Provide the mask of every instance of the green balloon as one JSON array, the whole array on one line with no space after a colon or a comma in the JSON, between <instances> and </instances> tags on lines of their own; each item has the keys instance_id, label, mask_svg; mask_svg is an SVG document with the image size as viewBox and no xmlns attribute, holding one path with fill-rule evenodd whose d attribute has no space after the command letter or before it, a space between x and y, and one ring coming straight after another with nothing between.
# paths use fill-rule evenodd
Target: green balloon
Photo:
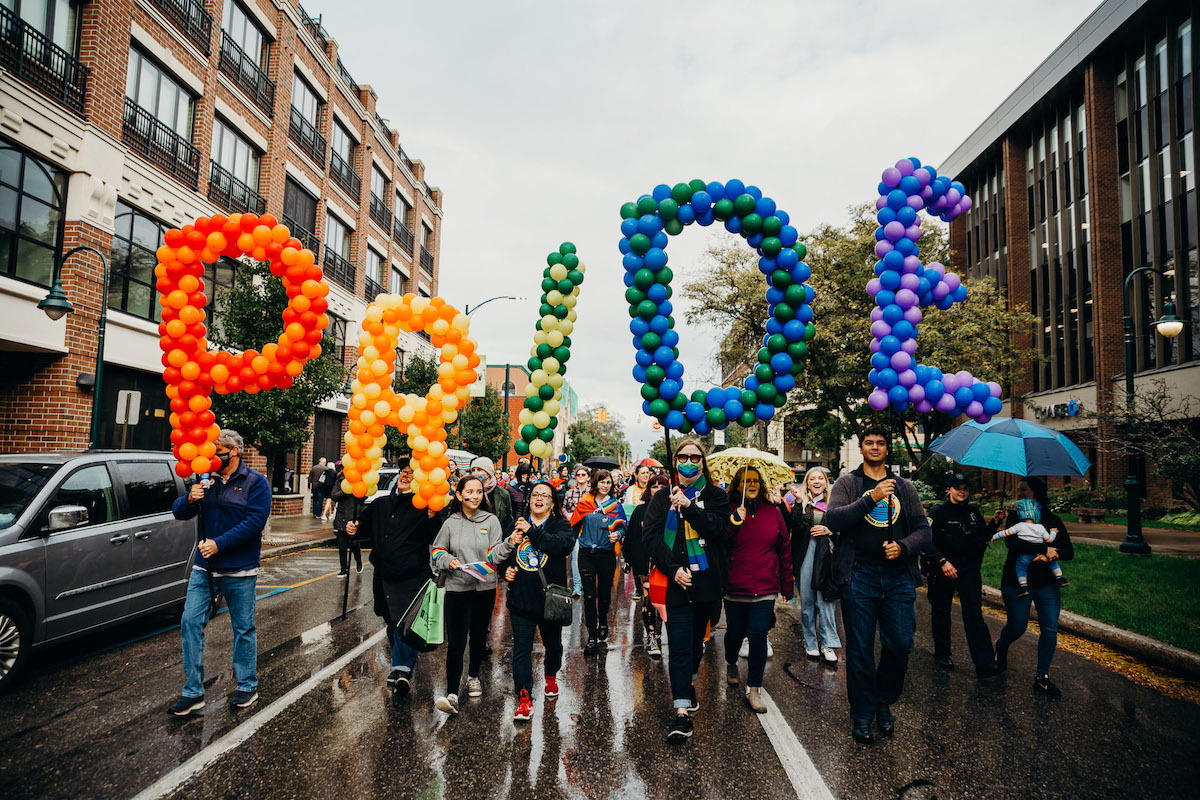
<instances>
[{"instance_id":1,"label":"green balloon","mask_svg":"<svg viewBox=\"0 0 1200 800\"><path fill-rule=\"evenodd\" d=\"M670 292L669 285L673 278L673 272L670 267L664 266L654 273L653 274L656 282L668 287L668 292ZM668 293L668 297L670 297L670 293Z\"/></svg>"},{"instance_id":2,"label":"green balloon","mask_svg":"<svg viewBox=\"0 0 1200 800\"><path fill-rule=\"evenodd\" d=\"M652 301L647 299L638 303L638 315L646 320L650 320L657 315L657 305Z\"/></svg>"},{"instance_id":3,"label":"green balloon","mask_svg":"<svg viewBox=\"0 0 1200 800\"><path fill-rule=\"evenodd\" d=\"M776 236L767 236L762 242L760 246L764 254L769 257L775 257L782 249L782 243Z\"/></svg>"},{"instance_id":4,"label":"green balloon","mask_svg":"<svg viewBox=\"0 0 1200 800\"><path fill-rule=\"evenodd\" d=\"M795 315L795 311L792 306L785 302L781 302L775 306L774 317L779 321L783 323L791 321Z\"/></svg>"},{"instance_id":5,"label":"green balloon","mask_svg":"<svg viewBox=\"0 0 1200 800\"><path fill-rule=\"evenodd\" d=\"M651 245L650 238L641 233L636 233L630 240L631 250L638 255L644 255Z\"/></svg>"},{"instance_id":6,"label":"green balloon","mask_svg":"<svg viewBox=\"0 0 1200 800\"><path fill-rule=\"evenodd\" d=\"M584 273L577 268L569 270L566 280L572 284L572 287L580 285L584 279ZM569 290L563 294L569 294L570 290Z\"/></svg>"},{"instance_id":7,"label":"green balloon","mask_svg":"<svg viewBox=\"0 0 1200 800\"><path fill-rule=\"evenodd\" d=\"M575 286L574 282L570 281L569 277L561 280L556 283L555 287L559 292L565 296L569 295L574 290Z\"/></svg>"},{"instance_id":8,"label":"green balloon","mask_svg":"<svg viewBox=\"0 0 1200 800\"><path fill-rule=\"evenodd\" d=\"M766 346L769 353L773 354L785 351L788 345L788 342L785 336L781 334L774 334L768 337Z\"/></svg>"},{"instance_id":9,"label":"green balloon","mask_svg":"<svg viewBox=\"0 0 1200 800\"><path fill-rule=\"evenodd\" d=\"M636 272L634 276L634 283L636 288L644 291L649 289L655 282L655 273L648 269L643 267Z\"/></svg>"},{"instance_id":10,"label":"green balloon","mask_svg":"<svg viewBox=\"0 0 1200 800\"><path fill-rule=\"evenodd\" d=\"M641 339L641 345L643 349L653 353L661 344L661 339L659 335L651 331L643 335Z\"/></svg>"},{"instance_id":11,"label":"green balloon","mask_svg":"<svg viewBox=\"0 0 1200 800\"><path fill-rule=\"evenodd\" d=\"M792 279L790 274L787 270L781 269L775 269L770 276L770 281L773 286L780 289L785 289L792 284Z\"/></svg>"},{"instance_id":12,"label":"green balloon","mask_svg":"<svg viewBox=\"0 0 1200 800\"><path fill-rule=\"evenodd\" d=\"M659 399L659 391L657 387L649 384L643 384L640 389L640 394L643 399L647 401L651 401Z\"/></svg>"},{"instance_id":13,"label":"green balloon","mask_svg":"<svg viewBox=\"0 0 1200 800\"><path fill-rule=\"evenodd\" d=\"M690 399L694 402L706 403L707 393L703 390L694 390L691 394Z\"/></svg>"},{"instance_id":14,"label":"green balloon","mask_svg":"<svg viewBox=\"0 0 1200 800\"><path fill-rule=\"evenodd\" d=\"M676 218L669 221L664 225L664 229L669 235L674 236L682 232L685 226L678 218Z\"/></svg>"},{"instance_id":15,"label":"green balloon","mask_svg":"<svg viewBox=\"0 0 1200 800\"><path fill-rule=\"evenodd\" d=\"M527 363L528 368L532 372L542 368L542 362L541 358L531 357Z\"/></svg>"},{"instance_id":16,"label":"green balloon","mask_svg":"<svg viewBox=\"0 0 1200 800\"><path fill-rule=\"evenodd\" d=\"M525 403L525 407L534 412L537 412L542 410L544 406L544 401L538 396L531 396L526 398Z\"/></svg>"},{"instance_id":17,"label":"green balloon","mask_svg":"<svg viewBox=\"0 0 1200 800\"><path fill-rule=\"evenodd\" d=\"M705 190L707 185L703 180L697 178L691 180L688 184L693 193Z\"/></svg>"},{"instance_id":18,"label":"green balloon","mask_svg":"<svg viewBox=\"0 0 1200 800\"><path fill-rule=\"evenodd\" d=\"M762 347L757 352L757 359L760 364L769 364L772 355L766 347Z\"/></svg>"},{"instance_id":19,"label":"green balloon","mask_svg":"<svg viewBox=\"0 0 1200 800\"><path fill-rule=\"evenodd\" d=\"M777 390L773 383L765 382L757 386L756 395L760 402L769 403L773 401L778 394Z\"/></svg>"},{"instance_id":20,"label":"green balloon","mask_svg":"<svg viewBox=\"0 0 1200 800\"><path fill-rule=\"evenodd\" d=\"M537 434L538 429L532 423L521 426L520 433L521 438L528 440L532 440Z\"/></svg>"},{"instance_id":21,"label":"green balloon","mask_svg":"<svg viewBox=\"0 0 1200 800\"><path fill-rule=\"evenodd\" d=\"M757 418L753 410L745 410L738 419L738 424L746 429L756 424Z\"/></svg>"},{"instance_id":22,"label":"green balloon","mask_svg":"<svg viewBox=\"0 0 1200 800\"><path fill-rule=\"evenodd\" d=\"M694 191L687 183L678 183L671 189L671 199L681 205L690 201Z\"/></svg>"},{"instance_id":23,"label":"green balloon","mask_svg":"<svg viewBox=\"0 0 1200 800\"><path fill-rule=\"evenodd\" d=\"M726 413L720 408L711 408L706 411L705 417L710 426L718 428L727 424Z\"/></svg>"},{"instance_id":24,"label":"green balloon","mask_svg":"<svg viewBox=\"0 0 1200 800\"><path fill-rule=\"evenodd\" d=\"M786 393L781 392L777 392L776 396L772 402L776 408L782 408L787 402L787 397Z\"/></svg>"},{"instance_id":25,"label":"green balloon","mask_svg":"<svg viewBox=\"0 0 1200 800\"><path fill-rule=\"evenodd\" d=\"M763 232L765 236L778 236L783 226L782 221L776 216L772 215L763 220Z\"/></svg>"},{"instance_id":26,"label":"green balloon","mask_svg":"<svg viewBox=\"0 0 1200 800\"><path fill-rule=\"evenodd\" d=\"M519 455L529 455L529 443L523 439L515 442L513 446L514 451Z\"/></svg>"},{"instance_id":27,"label":"green balloon","mask_svg":"<svg viewBox=\"0 0 1200 800\"><path fill-rule=\"evenodd\" d=\"M565 319L568 315L570 311L565 305L560 305L553 308L553 315L559 319Z\"/></svg>"},{"instance_id":28,"label":"green balloon","mask_svg":"<svg viewBox=\"0 0 1200 800\"><path fill-rule=\"evenodd\" d=\"M714 204L713 208L713 212L715 219L723 221L730 219L734 213L734 203L727 198L723 198Z\"/></svg>"},{"instance_id":29,"label":"green balloon","mask_svg":"<svg viewBox=\"0 0 1200 800\"><path fill-rule=\"evenodd\" d=\"M656 386L662 383L666 376L665 369L657 364L646 367L646 382Z\"/></svg>"},{"instance_id":30,"label":"green balloon","mask_svg":"<svg viewBox=\"0 0 1200 800\"><path fill-rule=\"evenodd\" d=\"M801 261L806 257L807 250L806 245L802 242L797 242L793 247Z\"/></svg>"},{"instance_id":31,"label":"green balloon","mask_svg":"<svg viewBox=\"0 0 1200 800\"><path fill-rule=\"evenodd\" d=\"M549 266L554 266L562 262L562 254L555 252L548 255L546 260Z\"/></svg>"},{"instance_id":32,"label":"green balloon","mask_svg":"<svg viewBox=\"0 0 1200 800\"><path fill-rule=\"evenodd\" d=\"M658 207L658 211L661 218L665 221L675 220L678 214L679 204L671 198L667 198L659 202Z\"/></svg>"},{"instance_id":33,"label":"green balloon","mask_svg":"<svg viewBox=\"0 0 1200 800\"><path fill-rule=\"evenodd\" d=\"M761 231L763 222L761 216L752 212L744 216L742 223L742 230L748 235L753 235Z\"/></svg>"},{"instance_id":34,"label":"green balloon","mask_svg":"<svg viewBox=\"0 0 1200 800\"><path fill-rule=\"evenodd\" d=\"M791 356L794 362L801 360L806 356L808 349L807 343L803 341L797 341L789 344L787 348L788 355Z\"/></svg>"},{"instance_id":35,"label":"green balloon","mask_svg":"<svg viewBox=\"0 0 1200 800\"><path fill-rule=\"evenodd\" d=\"M666 287L666 298L669 299L673 296L673 289L671 286L664 284ZM673 324L670 326L673 327ZM673 273L672 276L673 278ZM659 281L662 282L664 281Z\"/></svg>"},{"instance_id":36,"label":"green balloon","mask_svg":"<svg viewBox=\"0 0 1200 800\"><path fill-rule=\"evenodd\" d=\"M632 202L626 202L620 208L620 214L622 219L631 218L637 218L639 215L637 203Z\"/></svg>"},{"instance_id":37,"label":"green balloon","mask_svg":"<svg viewBox=\"0 0 1200 800\"><path fill-rule=\"evenodd\" d=\"M683 410L689 400L686 395L681 392L673 397L669 403L669 405L671 410Z\"/></svg>"},{"instance_id":38,"label":"green balloon","mask_svg":"<svg viewBox=\"0 0 1200 800\"><path fill-rule=\"evenodd\" d=\"M579 257L573 253L564 254L562 264L568 268L568 270L577 268L579 264Z\"/></svg>"},{"instance_id":39,"label":"green balloon","mask_svg":"<svg viewBox=\"0 0 1200 800\"><path fill-rule=\"evenodd\" d=\"M671 349L674 357L677 361L680 355L680 351L678 347L672 347ZM669 322L672 320L669 318Z\"/></svg>"},{"instance_id":40,"label":"green balloon","mask_svg":"<svg viewBox=\"0 0 1200 800\"><path fill-rule=\"evenodd\" d=\"M549 429L554 429L558 427L559 417L557 415L550 417Z\"/></svg>"},{"instance_id":41,"label":"green balloon","mask_svg":"<svg viewBox=\"0 0 1200 800\"><path fill-rule=\"evenodd\" d=\"M543 279L541 284L541 288L543 292L547 292L551 291L556 288L558 284L551 278L547 277Z\"/></svg>"},{"instance_id":42,"label":"green balloon","mask_svg":"<svg viewBox=\"0 0 1200 800\"><path fill-rule=\"evenodd\" d=\"M573 345L569 336L563 336L563 346L570 348Z\"/></svg>"},{"instance_id":43,"label":"green balloon","mask_svg":"<svg viewBox=\"0 0 1200 800\"><path fill-rule=\"evenodd\" d=\"M769 364L763 364L759 363L754 371L754 374L761 384L769 383L774 377L774 372Z\"/></svg>"},{"instance_id":44,"label":"green balloon","mask_svg":"<svg viewBox=\"0 0 1200 800\"><path fill-rule=\"evenodd\" d=\"M752 409L757 401L757 395L751 391L743 389L740 394L739 398L744 409Z\"/></svg>"},{"instance_id":45,"label":"green balloon","mask_svg":"<svg viewBox=\"0 0 1200 800\"><path fill-rule=\"evenodd\" d=\"M646 293L635 286L627 289L625 293L625 298L628 303L636 305L646 299Z\"/></svg>"},{"instance_id":46,"label":"green balloon","mask_svg":"<svg viewBox=\"0 0 1200 800\"><path fill-rule=\"evenodd\" d=\"M637 216L649 214L654 214L657 210L658 205L652 196L646 196L639 199L636 204Z\"/></svg>"},{"instance_id":47,"label":"green balloon","mask_svg":"<svg viewBox=\"0 0 1200 800\"><path fill-rule=\"evenodd\" d=\"M631 303L628 308L628 313L631 318L636 318L638 315L638 308L636 303Z\"/></svg>"},{"instance_id":48,"label":"green balloon","mask_svg":"<svg viewBox=\"0 0 1200 800\"><path fill-rule=\"evenodd\" d=\"M651 415L661 420L671 410L670 405L666 400L659 398L650 402L650 409Z\"/></svg>"},{"instance_id":49,"label":"green balloon","mask_svg":"<svg viewBox=\"0 0 1200 800\"><path fill-rule=\"evenodd\" d=\"M553 314L553 307L547 303L543 302L539 308L539 317L543 317L549 314Z\"/></svg>"},{"instance_id":50,"label":"green balloon","mask_svg":"<svg viewBox=\"0 0 1200 800\"><path fill-rule=\"evenodd\" d=\"M548 427L538 432L538 438L545 442L552 442L556 433L552 427Z\"/></svg>"},{"instance_id":51,"label":"green balloon","mask_svg":"<svg viewBox=\"0 0 1200 800\"><path fill-rule=\"evenodd\" d=\"M545 401L553 399L555 389L549 384L544 384L538 387L538 396L541 400Z\"/></svg>"},{"instance_id":52,"label":"green balloon","mask_svg":"<svg viewBox=\"0 0 1200 800\"><path fill-rule=\"evenodd\" d=\"M795 361L791 370L790 369L790 374L794 376L798 376L804 370L805 362L801 361Z\"/></svg>"},{"instance_id":53,"label":"green balloon","mask_svg":"<svg viewBox=\"0 0 1200 800\"><path fill-rule=\"evenodd\" d=\"M568 347L564 345L554 348L553 355L560 363L564 363L569 360L571 353Z\"/></svg>"},{"instance_id":54,"label":"green balloon","mask_svg":"<svg viewBox=\"0 0 1200 800\"><path fill-rule=\"evenodd\" d=\"M691 422L685 419L681 424L679 428L679 432L684 435L688 434L693 430L693 426Z\"/></svg>"},{"instance_id":55,"label":"green balloon","mask_svg":"<svg viewBox=\"0 0 1200 800\"><path fill-rule=\"evenodd\" d=\"M559 252L563 255L573 254L577 252L574 244L568 241L562 243L559 247Z\"/></svg>"},{"instance_id":56,"label":"green balloon","mask_svg":"<svg viewBox=\"0 0 1200 800\"><path fill-rule=\"evenodd\" d=\"M803 284L793 284L784 289L784 302L796 308L805 302L806 298L806 292Z\"/></svg>"},{"instance_id":57,"label":"green balloon","mask_svg":"<svg viewBox=\"0 0 1200 800\"><path fill-rule=\"evenodd\" d=\"M751 195L744 193L734 200L733 205L735 213L740 217L744 217L754 212L756 204L755 198Z\"/></svg>"},{"instance_id":58,"label":"green balloon","mask_svg":"<svg viewBox=\"0 0 1200 800\"><path fill-rule=\"evenodd\" d=\"M548 344L544 343L537 346L536 351L536 357L543 359L553 356L553 348Z\"/></svg>"},{"instance_id":59,"label":"green balloon","mask_svg":"<svg viewBox=\"0 0 1200 800\"><path fill-rule=\"evenodd\" d=\"M815 327L812 321L805 323L805 332L803 337L803 341L810 341L815 335Z\"/></svg>"}]
</instances>

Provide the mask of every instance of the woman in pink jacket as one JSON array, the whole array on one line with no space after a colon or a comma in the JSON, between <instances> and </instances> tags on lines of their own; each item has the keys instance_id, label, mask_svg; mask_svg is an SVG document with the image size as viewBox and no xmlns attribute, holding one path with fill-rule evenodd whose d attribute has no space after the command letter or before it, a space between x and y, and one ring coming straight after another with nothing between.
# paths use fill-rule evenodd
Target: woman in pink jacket
<instances>
[{"instance_id":1,"label":"woman in pink jacket","mask_svg":"<svg viewBox=\"0 0 1200 800\"><path fill-rule=\"evenodd\" d=\"M735 474L728 491L733 510L726 539L729 567L729 578L724 600L727 629L724 642L728 684L735 687L740 680L737 662L742 640L749 639L747 699L750 706L756 713L765 713L767 709L760 693L767 656L767 634L775 622L774 603L779 594L790 600L793 593L793 577L789 534L781 509L779 489L764 487L758 472L751 468L744 468Z\"/></svg>"}]
</instances>

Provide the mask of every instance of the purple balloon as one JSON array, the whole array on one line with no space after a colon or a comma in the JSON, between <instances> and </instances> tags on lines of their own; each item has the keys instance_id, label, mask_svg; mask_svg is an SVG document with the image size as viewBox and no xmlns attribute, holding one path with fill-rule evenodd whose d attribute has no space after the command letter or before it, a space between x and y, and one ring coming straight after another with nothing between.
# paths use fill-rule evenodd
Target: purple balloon
<instances>
[{"instance_id":1,"label":"purple balloon","mask_svg":"<svg viewBox=\"0 0 1200 800\"><path fill-rule=\"evenodd\" d=\"M914 174L914 169L911 160L906 158L896 162L895 168L898 170L902 177Z\"/></svg>"},{"instance_id":2,"label":"purple balloon","mask_svg":"<svg viewBox=\"0 0 1200 800\"><path fill-rule=\"evenodd\" d=\"M900 284L901 288L916 292L920 285L920 279L915 273L906 273L902 275Z\"/></svg>"},{"instance_id":3,"label":"purple balloon","mask_svg":"<svg viewBox=\"0 0 1200 800\"><path fill-rule=\"evenodd\" d=\"M927 202L932 199L933 195L933 190L932 186L925 186L920 192L919 196L922 200Z\"/></svg>"},{"instance_id":4,"label":"purple balloon","mask_svg":"<svg viewBox=\"0 0 1200 800\"><path fill-rule=\"evenodd\" d=\"M870 296L875 297L881 289L881 284L878 278L872 278L867 285L867 291Z\"/></svg>"},{"instance_id":5,"label":"purple balloon","mask_svg":"<svg viewBox=\"0 0 1200 800\"><path fill-rule=\"evenodd\" d=\"M922 270L920 258L915 255L905 256L902 268L902 273L916 273Z\"/></svg>"},{"instance_id":6,"label":"purple balloon","mask_svg":"<svg viewBox=\"0 0 1200 800\"><path fill-rule=\"evenodd\" d=\"M934 213L939 213L945 209L948 205L944 196L942 196L933 201L928 207L929 210Z\"/></svg>"},{"instance_id":7,"label":"purple balloon","mask_svg":"<svg viewBox=\"0 0 1200 800\"><path fill-rule=\"evenodd\" d=\"M956 290L961 284L961 277L955 273L951 272L944 276L943 281L950 291Z\"/></svg>"},{"instance_id":8,"label":"purple balloon","mask_svg":"<svg viewBox=\"0 0 1200 800\"><path fill-rule=\"evenodd\" d=\"M914 306L904 311L904 319L915 326L921 322L923 314L919 307Z\"/></svg>"},{"instance_id":9,"label":"purple balloon","mask_svg":"<svg viewBox=\"0 0 1200 800\"><path fill-rule=\"evenodd\" d=\"M911 355L915 354L918 345L916 338L906 340L901 343L901 350Z\"/></svg>"},{"instance_id":10,"label":"purple balloon","mask_svg":"<svg viewBox=\"0 0 1200 800\"><path fill-rule=\"evenodd\" d=\"M923 386L919 384L915 384L909 388L909 396L910 402L919 403L925 399L925 390Z\"/></svg>"},{"instance_id":11,"label":"purple balloon","mask_svg":"<svg viewBox=\"0 0 1200 800\"><path fill-rule=\"evenodd\" d=\"M934 406L927 399L923 399L915 403L915 410L921 414L928 414L933 410Z\"/></svg>"},{"instance_id":12,"label":"purple balloon","mask_svg":"<svg viewBox=\"0 0 1200 800\"><path fill-rule=\"evenodd\" d=\"M899 170L890 166L882 172L882 182L890 188L895 188L898 184L903 176Z\"/></svg>"},{"instance_id":13,"label":"purple balloon","mask_svg":"<svg viewBox=\"0 0 1200 800\"><path fill-rule=\"evenodd\" d=\"M928 265L927 269L931 269L935 271L940 277L944 277L946 273L945 267L939 262L932 262Z\"/></svg>"},{"instance_id":14,"label":"purple balloon","mask_svg":"<svg viewBox=\"0 0 1200 800\"><path fill-rule=\"evenodd\" d=\"M911 369L907 369L899 373L898 380L899 384L908 389L915 387L916 383L916 377L915 372ZM910 401L911 399L911 392L910 394Z\"/></svg>"},{"instance_id":15,"label":"purple balloon","mask_svg":"<svg viewBox=\"0 0 1200 800\"><path fill-rule=\"evenodd\" d=\"M960 387L964 386L969 388L975 381L973 376L968 370L960 370L956 375Z\"/></svg>"},{"instance_id":16,"label":"purple balloon","mask_svg":"<svg viewBox=\"0 0 1200 800\"><path fill-rule=\"evenodd\" d=\"M875 252L878 258L882 258L889 252L894 249L893 245L889 242L885 240L881 240L876 243Z\"/></svg>"},{"instance_id":17,"label":"purple balloon","mask_svg":"<svg viewBox=\"0 0 1200 800\"><path fill-rule=\"evenodd\" d=\"M961 200L959 204L962 210L969 210L973 204L971 198L968 196L964 196Z\"/></svg>"},{"instance_id":18,"label":"purple balloon","mask_svg":"<svg viewBox=\"0 0 1200 800\"><path fill-rule=\"evenodd\" d=\"M907 309L916 305L918 301L917 295L911 290L903 288L896 292L896 304L903 309Z\"/></svg>"},{"instance_id":19,"label":"purple balloon","mask_svg":"<svg viewBox=\"0 0 1200 800\"><path fill-rule=\"evenodd\" d=\"M877 306L872 308L870 316L873 323L874 322L882 320L883 314L882 309Z\"/></svg>"},{"instance_id":20,"label":"purple balloon","mask_svg":"<svg viewBox=\"0 0 1200 800\"><path fill-rule=\"evenodd\" d=\"M873 336L877 339L881 339L885 336L891 333L891 326L882 320L873 322L870 330Z\"/></svg>"},{"instance_id":21,"label":"purple balloon","mask_svg":"<svg viewBox=\"0 0 1200 800\"><path fill-rule=\"evenodd\" d=\"M915 224L903 230L905 236L915 242L921 239L922 231L919 225Z\"/></svg>"},{"instance_id":22,"label":"purple balloon","mask_svg":"<svg viewBox=\"0 0 1200 800\"><path fill-rule=\"evenodd\" d=\"M988 381L987 384L990 396L1000 398L1002 391L1002 387L996 382L992 381Z\"/></svg>"},{"instance_id":23,"label":"purple balloon","mask_svg":"<svg viewBox=\"0 0 1200 800\"><path fill-rule=\"evenodd\" d=\"M962 198L961 194L956 188L951 188L946 192L945 197L947 205L951 205L952 206L958 203Z\"/></svg>"},{"instance_id":24,"label":"purple balloon","mask_svg":"<svg viewBox=\"0 0 1200 800\"><path fill-rule=\"evenodd\" d=\"M890 242L895 242L905 236L906 230L904 225L897 221L888 222L884 227L884 234Z\"/></svg>"},{"instance_id":25,"label":"purple balloon","mask_svg":"<svg viewBox=\"0 0 1200 800\"><path fill-rule=\"evenodd\" d=\"M990 421L992 418L992 416L985 414L977 418L976 421L981 424L984 424Z\"/></svg>"},{"instance_id":26,"label":"purple balloon","mask_svg":"<svg viewBox=\"0 0 1200 800\"><path fill-rule=\"evenodd\" d=\"M931 179L931 175L925 167L920 167L913 171L913 176L917 178L922 188L926 187Z\"/></svg>"},{"instance_id":27,"label":"purple balloon","mask_svg":"<svg viewBox=\"0 0 1200 800\"><path fill-rule=\"evenodd\" d=\"M892 368L898 372L909 370L912 364L912 359L910 355L901 350L892 355L890 361Z\"/></svg>"},{"instance_id":28,"label":"purple balloon","mask_svg":"<svg viewBox=\"0 0 1200 800\"><path fill-rule=\"evenodd\" d=\"M885 196L881 196L876 202L877 210L881 210L887 206L887 201Z\"/></svg>"},{"instance_id":29,"label":"purple balloon","mask_svg":"<svg viewBox=\"0 0 1200 800\"><path fill-rule=\"evenodd\" d=\"M977 418L983 415L983 405L978 401L972 401L965 409L965 413L972 418Z\"/></svg>"},{"instance_id":30,"label":"purple balloon","mask_svg":"<svg viewBox=\"0 0 1200 800\"><path fill-rule=\"evenodd\" d=\"M925 201L920 195L913 195L908 198L907 205L917 211L923 210L925 206Z\"/></svg>"},{"instance_id":31,"label":"purple balloon","mask_svg":"<svg viewBox=\"0 0 1200 800\"><path fill-rule=\"evenodd\" d=\"M872 339L870 345L870 349L873 353L875 352L879 352L880 348L880 341L877 339Z\"/></svg>"},{"instance_id":32,"label":"purple balloon","mask_svg":"<svg viewBox=\"0 0 1200 800\"><path fill-rule=\"evenodd\" d=\"M940 301L948 295L950 294L950 288L943 282L939 282L932 290L932 296L935 301Z\"/></svg>"},{"instance_id":33,"label":"purple balloon","mask_svg":"<svg viewBox=\"0 0 1200 800\"><path fill-rule=\"evenodd\" d=\"M941 379L944 386L946 394L951 394L959 388L960 384L955 374L946 374Z\"/></svg>"},{"instance_id":34,"label":"purple balloon","mask_svg":"<svg viewBox=\"0 0 1200 800\"><path fill-rule=\"evenodd\" d=\"M873 410L881 411L887 407L889 402L887 393L879 389L875 389L870 395L868 399L868 403ZM953 400L950 405L953 407Z\"/></svg>"},{"instance_id":35,"label":"purple balloon","mask_svg":"<svg viewBox=\"0 0 1200 800\"><path fill-rule=\"evenodd\" d=\"M947 392L937 401L936 406L938 410L944 413L950 413L957 406L951 393Z\"/></svg>"}]
</instances>

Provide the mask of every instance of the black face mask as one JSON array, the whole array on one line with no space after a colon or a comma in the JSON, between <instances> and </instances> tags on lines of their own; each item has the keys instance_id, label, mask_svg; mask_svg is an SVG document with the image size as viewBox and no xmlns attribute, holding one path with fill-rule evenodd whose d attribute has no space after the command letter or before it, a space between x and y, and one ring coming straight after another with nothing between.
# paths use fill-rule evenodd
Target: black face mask
<instances>
[{"instance_id":1,"label":"black face mask","mask_svg":"<svg viewBox=\"0 0 1200 800\"><path fill-rule=\"evenodd\" d=\"M229 453L222 454L214 454L210 459L210 471L215 473L220 472L228 461L229 457Z\"/></svg>"}]
</instances>

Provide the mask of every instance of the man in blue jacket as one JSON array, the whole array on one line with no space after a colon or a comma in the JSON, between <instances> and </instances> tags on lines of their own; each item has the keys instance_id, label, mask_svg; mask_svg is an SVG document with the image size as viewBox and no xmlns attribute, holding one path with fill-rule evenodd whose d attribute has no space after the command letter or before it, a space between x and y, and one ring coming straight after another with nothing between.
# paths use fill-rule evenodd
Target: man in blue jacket
<instances>
[{"instance_id":1,"label":"man in blue jacket","mask_svg":"<svg viewBox=\"0 0 1200 800\"><path fill-rule=\"evenodd\" d=\"M181 696L168 710L173 716L186 717L204 707L204 631L215 607L213 591L218 590L226 598L233 635L233 663L237 685L230 702L237 709L250 708L257 700L257 635L255 623L256 588L263 530L271 510L271 489L264 475L247 467L240 457L245 443L237 431L222 429L216 443L216 456L220 459L218 471L193 484L188 494L175 500L172 511L177 519L189 519L199 515L197 556L190 576L181 624L182 653L186 682Z\"/></svg>"},{"instance_id":2,"label":"man in blue jacket","mask_svg":"<svg viewBox=\"0 0 1200 800\"><path fill-rule=\"evenodd\" d=\"M929 522L915 488L909 481L890 475L886 465L890 435L881 427L869 427L859 436L864 465L838 479L832 489L824 523L839 535L833 558L833 578L842 588L843 625L846 631L847 688L855 740L862 744L872 744L871 721L875 721L881 733L889 736L895 728L890 706L900 697L914 640L916 588L921 582L917 556L930 545L932 536ZM878 664L875 659L875 634L877 627L882 648Z\"/></svg>"}]
</instances>

